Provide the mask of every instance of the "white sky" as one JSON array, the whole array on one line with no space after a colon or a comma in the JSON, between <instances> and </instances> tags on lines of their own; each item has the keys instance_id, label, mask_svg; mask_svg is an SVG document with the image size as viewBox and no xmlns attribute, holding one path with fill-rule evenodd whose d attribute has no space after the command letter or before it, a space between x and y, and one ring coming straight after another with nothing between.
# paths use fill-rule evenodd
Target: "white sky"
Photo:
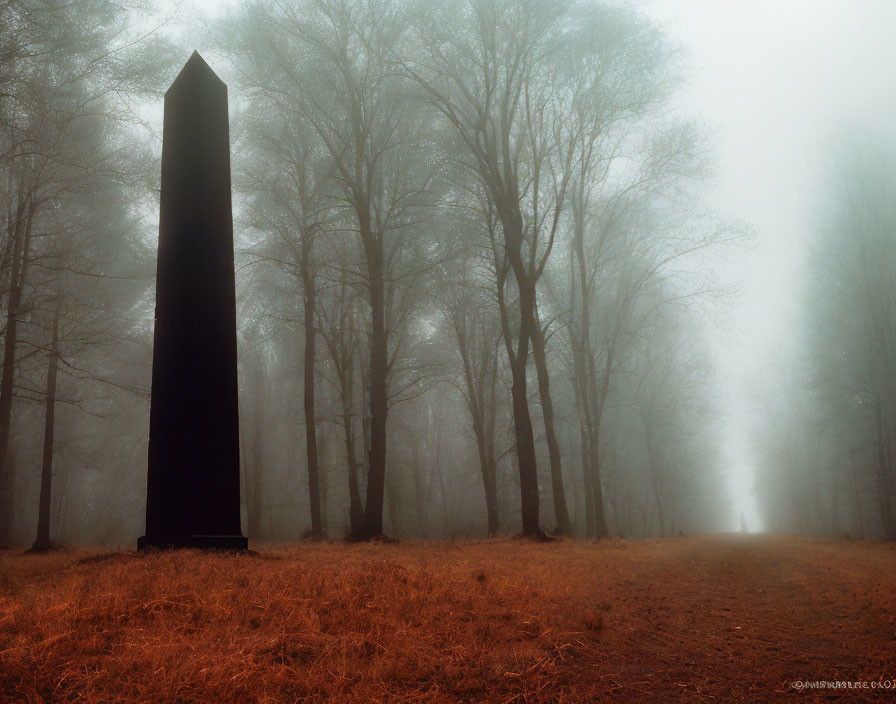
<instances>
[{"instance_id":1,"label":"white sky","mask_svg":"<svg viewBox=\"0 0 896 704\"><path fill-rule=\"evenodd\" d=\"M798 292L802 255L813 225L813 210L821 198L826 161L836 141L849 130L861 130L875 124L885 126L896 119L896 40L896 0L634 0L688 48L695 75L680 100L703 116L716 131L718 175L708 201L725 216L746 220L755 227L756 244L723 273L726 281L739 287L731 324L719 332L714 345L722 372L728 401L726 454L735 509L730 527L738 528L742 512L750 529L762 529L752 492L754 471L750 435L761 414L753 390L789 330ZM187 0L180 10L199 9L214 17L237 0Z\"/></svg>"}]
</instances>

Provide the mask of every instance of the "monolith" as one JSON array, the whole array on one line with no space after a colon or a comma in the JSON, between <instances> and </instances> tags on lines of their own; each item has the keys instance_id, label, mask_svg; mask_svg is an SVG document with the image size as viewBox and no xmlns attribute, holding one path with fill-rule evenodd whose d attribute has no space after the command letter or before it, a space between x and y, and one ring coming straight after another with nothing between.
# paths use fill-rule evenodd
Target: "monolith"
<instances>
[{"instance_id":1,"label":"monolith","mask_svg":"<svg viewBox=\"0 0 896 704\"><path fill-rule=\"evenodd\" d=\"M159 232L145 535L138 540L138 547L189 547L246 549L248 540L241 535L236 328L227 87L195 51L165 94Z\"/></svg>"}]
</instances>

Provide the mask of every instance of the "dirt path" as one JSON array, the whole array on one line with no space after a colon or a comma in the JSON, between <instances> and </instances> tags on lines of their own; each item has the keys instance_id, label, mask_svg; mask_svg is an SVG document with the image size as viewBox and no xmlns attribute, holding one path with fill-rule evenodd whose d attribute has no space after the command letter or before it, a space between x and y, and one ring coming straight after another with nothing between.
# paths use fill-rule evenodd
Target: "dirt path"
<instances>
[{"instance_id":1,"label":"dirt path","mask_svg":"<svg viewBox=\"0 0 896 704\"><path fill-rule=\"evenodd\" d=\"M182 553L99 555L80 551L46 556L0 553L0 701L157 702L501 702L757 702L896 701L896 545L769 536L726 535L657 540L538 544L509 539L472 544L404 543L397 545L304 545L239 556ZM867 683L867 689L794 688L793 682ZM890 688L871 689L879 681Z\"/></svg>"},{"instance_id":2,"label":"dirt path","mask_svg":"<svg viewBox=\"0 0 896 704\"><path fill-rule=\"evenodd\" d=\"M605 636L607 659L619 669L618 686L621 694L639 679L646 698L657 696L664 700L678 696L683 701L865 701L871 698L896 699L896 551L893 546L860 542L811 540L786 536L708 536L641 544L643 567L615 587L618 619L610 621ZM794 682L867 682L868 689L794 689ZM889 691L871 691L871 682L889 681Z\"/></svg>"}]
</instances>

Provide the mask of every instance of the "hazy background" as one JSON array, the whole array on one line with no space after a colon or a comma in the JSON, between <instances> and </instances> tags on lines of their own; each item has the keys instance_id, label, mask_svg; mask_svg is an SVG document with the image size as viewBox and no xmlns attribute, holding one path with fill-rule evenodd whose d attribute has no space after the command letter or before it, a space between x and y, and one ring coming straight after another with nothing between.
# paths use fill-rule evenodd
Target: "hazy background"
<instances>
[{"instance_id":1,"label":"hazy background","mask_svg":"<svg viewBox=\"0 0 896 704\"><path fill-rule=\"evenodd\" d=\"M411 207L423 225L393 246L405 260L385 276L399 311L387 328L398 371L387 382L401 400L388 415L387 527L406 537L445 537L484 531L483 486L469 414L457 314L475 328L470 337L493 357L478 379L495 390L487 414L502 530L517 531L523 479L514 442L513 361L490 336L500 329L487 229L486 175L462 168L464 147L419 80L367 44L381 41L364 9L401 12L402 51L425 59L429 40L455 46L454 59L471 71L465 38L477 36L469 8L512 20L516 5L482 0L453 4L316 1L112 3L101 0L57 8L24 0L0 5L9 22L0 31L0 149L5 253L0 278L6 337L0 407L0 500L22 507L0 532L25 541L53 484L52 513L64 540L128 543L142 521L163 93L195 48L229 85L238 299L244 523L263 539L294 540L307 531L311 477L302 389L317 387L324 533L341 534L348 520L353 446L363 491L370 467L372 300L352 205L321 124L352 130L341 81L363 65L391 87L369 92L363 114L392 109L395 95L409 116L395 152L407 189L433 178ZM536 291L549 333L545 348L557 429L553 432L533 361L526 367L544 528L562 515L555 465L562 465L573 535L594 536L587 464L603 468L610 534L659 535L744 528L817 534L896 535L896 403L894 259L893 127L896 6L889 2L636 0L557 5L575 18L601 17L581 38L581 55L615 52L619 35L637 52L619 55L625 79L590 88L610 105L627 90L660 96L625 115L609 177L586 176L599 185L587 236L599 282L591 317L596 369L577 372L577 308L573 210L563 205L559 239ZM592 379L619 353L600 395L605 426L585 442L582 374ZM300 174L330 174L299 215L328 213L321 221L289 222L290 168ZM313 336L303 321L303 292L316 279L322 294L314 314L317 359L303 379L302 349ZM665 155L631 211L612 220L641 167ZM338 40L337 24L356 41L346 73L323 47ZM340 377L332 346L351 321L349 380ZM511 302L511 330L523 309L518 279L497 284ZM441 10L466 28L452 37L427 22ZM577 66L556 44L545 74ZM306 280L304 244L315 240L319 262ZM59 332L60 300L71 307L71 329ZM574 102L564 94L548 104L572 111ZM29 269L27 285L16 292L15 272ZM61 391L51 391L54 367L61 371ZM541 168L524 161L524 181ZM641 43L657 27L663 41ZM539 18L547 4L525 5Z\"/></svg>"},{"instance_id":2,"label":"hazy background","mask_svg":"<svg viewBox=\"0 0 896 704\"><path fill-rule=\"evenodd\" d=\"M686 44L695 69L691 88L682 99L717 126L718 186L709 196L719 207L754 224L755 249L727 273L740 288L733 311L730 333L719 335L718 354L728 382L730 405L728 451L734 496L752 528L763 527L751 494L754 472L750 433L763 410L751 392L793 334L807 239L811 237L833 147L844 131L860 133L871 128L886 128L896 112L896 95L885 87L896 63L896 48L890 31L896 24L896 5L883 1L794 0L714 3L710 0L648 0L643 6Z\"/></svg>"},{"instance_id":3,"label":"hazy background","mask_svg":"<svg viewBox=\"0 0 896 704\"><path fill-rule=\"evenodd\" d=\"M726 459L734 505L730 528L737 529L742 513L751 531L764 528L753 494L755 463L751 435L763 410L754 390L769 366L781 362L780 355L794 329L807 239L811 236L833 145L846 133L887 127L896 115L896 91L888 89L896 57L892 31L896 24L896 5L885 0L753 0L746 2L703 0L636 0L640 6L686 48L690 70L688 85L679 98L683 107L701 114L707 126L717 163L715 179L706 192L707 201L724 213L748 222L754 242L734 257L727 257L720 267L721 278L734 292L713 331L712 344L720 366L727 403ZM187 1L174 14L171 30L187 44L207 18L217 18L239 2ZM153 117L160 132L160 111ZM202 53L214 54L211 46Z\"/></svg>"}]
</instances>

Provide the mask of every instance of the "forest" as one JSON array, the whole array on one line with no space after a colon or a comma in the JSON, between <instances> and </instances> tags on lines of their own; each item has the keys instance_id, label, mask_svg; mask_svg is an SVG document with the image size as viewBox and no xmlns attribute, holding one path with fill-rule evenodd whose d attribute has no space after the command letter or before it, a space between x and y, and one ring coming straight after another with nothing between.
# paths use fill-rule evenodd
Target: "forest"
<instances>
[{"instance_id":1,"label":"forest","mask_svg":"<svg viewBox=\"0 0 896 704\"><path fill-rule=\"evenodd\" d=\"M734 241L739 234L694 200L707 160L696 119L676 114L668 100L681 79L675 46L631 8L564 3L398 5L392 2L249 5L209 31L232 62L232 152L237 250L241 456L245 528L251 539L285 541L306 537L450 537L524 533L587 536L664 535L721 529L728 519L714 436L711 360L706 358L700 301L713 289L701 252ZM139 103L157 99L184 60L178 46L158 32L135 36L133 15L105 1L70 7L12 2L3 7L4 344L0 418L4 542L28 542L40 526L43 543L125 544L139 533L144 494L157 200L157 141L139 130Z\"/></svg>"},{"instance_id":2,"label":"forest","mask_svg":"<svg viewBox=\"0 0 896 704\"><path fill-rule=\"evenodd\" d=\"M715 172L712 130L677 99L690 73L686 50L636 5L583 2L416 2L307 0L241 3L207 21L195 37L229 86L236 260L242 520L250 540L479 537L501 535L604 537L674 536L737 529L743 522L732 499L724 450L724 395L711 339L730 293L719 270L751 242L751 225L711 206L704 196ZM44 0L5 0L0 6L0 103L2 375L0 391L0 544L130 545L143 528L161 139L153 124L164 92L191 52L158 8L100 0L64 5ZM795 327L756 393L763 412L750 440L756 456L754 493L766 528L804 534L895 538L893 319L894 152L881 135L841 143L818 191L819 221Z\"/></svg>"},{"instance_id":3,"label":"forest","mask_svg":"<svg viewBox=\"0 0 896 704\"><path fill-rule=\"evenodd\" d=\"M483 704L856 701L896 689L896 277L896 95L885 89L896 55L892 2L651 0L0 0L0 702Z\"/></svg>"}]
</instances>

